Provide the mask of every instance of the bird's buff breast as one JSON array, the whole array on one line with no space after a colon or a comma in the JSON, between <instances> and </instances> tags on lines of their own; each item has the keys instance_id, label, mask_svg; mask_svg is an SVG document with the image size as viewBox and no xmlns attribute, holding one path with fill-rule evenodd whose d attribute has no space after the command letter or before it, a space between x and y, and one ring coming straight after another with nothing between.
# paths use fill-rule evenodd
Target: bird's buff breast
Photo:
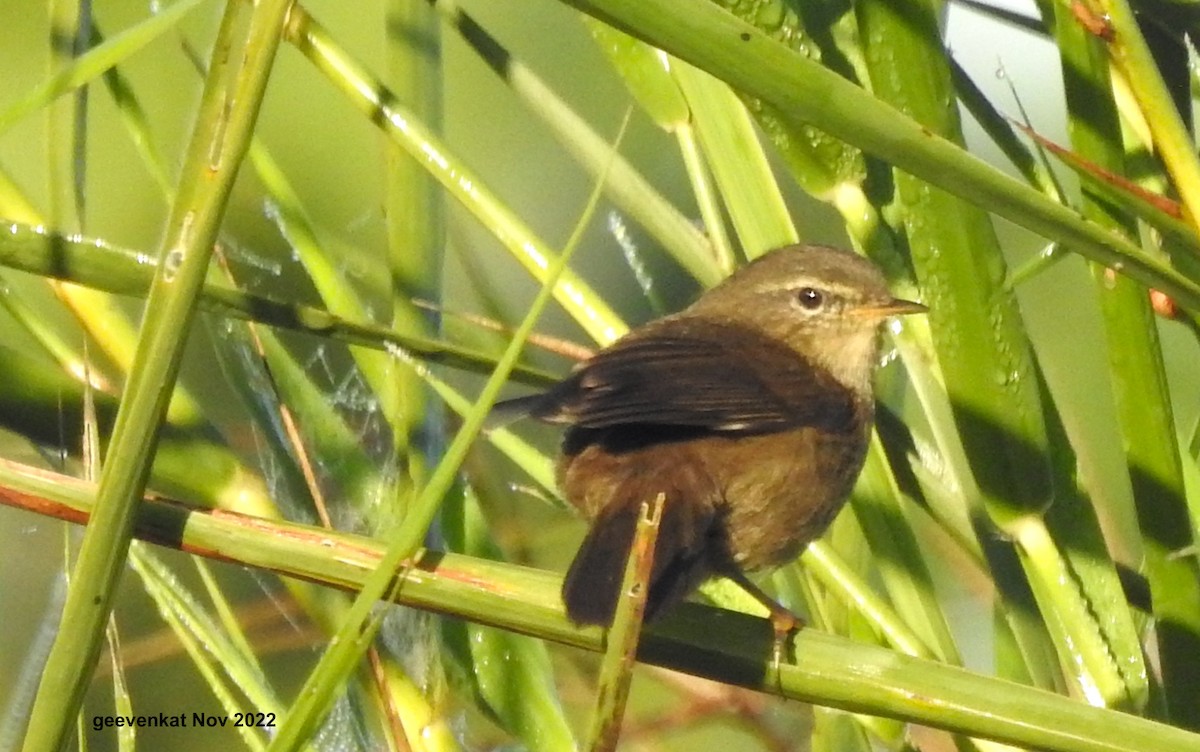
<instances>
[{"instance_id":1,"label":"bird's buff breast","mask_svg":"<svg viewBox=\"0 0 1200 752\"><path fill-rule=\"evenodd\" d=\"M795 558L809 542L821 535L840 511L854 484L865 457L865 440L805 428L789 432L742 439L726 447L716 447L713 452L725 455L718 467L741 466L741 471L719 480L723 498L723 516L722 533L729 556L740 569L749 570L778 566ZM778 461L763 462L764 452Z\"/></svg>"},{"instance_id":2,"label":"bird's buff breast","mask_svg":"<svg viewBox=\"0 0 1200 752\"><path fill-rule=\"evenodd\" d=\"M697 504L712 521L705 550L713 568L718 570L733 564L744 571L777 566L796 557L807 543L821 534L840 510L853 485L865 457L866 432L834 433L809 427L753 436L710 434L689 436L686 440L639 442L633 435L640 427L627 426L602 432L577 432L567 438L559 468L559 484L566 498L590 520L609 505L640 505L663 493L667 504ZM594 482L598 476L609 479L604 483Z\"/></svg>"}]
</instances>

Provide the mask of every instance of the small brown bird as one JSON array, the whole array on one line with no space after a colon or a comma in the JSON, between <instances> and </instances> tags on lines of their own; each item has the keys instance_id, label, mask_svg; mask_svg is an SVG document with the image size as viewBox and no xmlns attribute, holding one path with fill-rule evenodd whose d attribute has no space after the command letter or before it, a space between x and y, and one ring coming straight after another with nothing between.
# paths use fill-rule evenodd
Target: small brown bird
<instances>
[{"instance_id":1,"label":"small brown bird","mask_svg":"<svg viewBox=\"0 0 1200 752\"><path fill-rule=\"evenodd\" d=\"M826 529L848 496L863 464L874 414L872 376L879 354L878 327L887 316L923 311L925 306L892 297L878 268L860 256L830 247L795 245L775 250L745 266L683 311L643 325L581 364L565 379L544 393L507 402L504 409L525 412L543 421L567 424L557 476L564 496L591 521L590 529L565 578L563 597L569 617L578 624L611 624L641 505L666 495L645 606L650 620L691 593L706 577L728 575L771 608L773 618L791 615L748 581L743 572L785 564Z\"/></svg>"}]
</instances>

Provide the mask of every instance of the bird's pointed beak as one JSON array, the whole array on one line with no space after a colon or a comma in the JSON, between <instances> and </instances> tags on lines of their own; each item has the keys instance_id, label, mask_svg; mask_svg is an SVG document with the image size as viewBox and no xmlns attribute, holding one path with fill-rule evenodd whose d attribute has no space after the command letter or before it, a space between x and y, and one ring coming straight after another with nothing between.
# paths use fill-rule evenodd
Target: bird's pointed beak
<instances>
[{"instance_id":1,"label":"bird's pointed beak","mask_svg":"<svg viewBox=\"0 0 1200 752\"><path fill-rule=\"evenodd\" d=\"M855 314L862 317L883 319L890 316L923 313L928 311L927 306L917 302L901 299L895 299L882 304L862 306L852 309Z\"/></svg>"}]
</instances>

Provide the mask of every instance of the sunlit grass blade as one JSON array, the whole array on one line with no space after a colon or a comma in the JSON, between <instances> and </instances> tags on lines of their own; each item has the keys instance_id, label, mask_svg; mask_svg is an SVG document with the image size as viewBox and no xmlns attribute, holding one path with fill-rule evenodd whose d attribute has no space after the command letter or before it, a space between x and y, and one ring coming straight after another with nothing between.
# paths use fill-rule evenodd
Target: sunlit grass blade
<instances>
[{"instance_id":1,"label":"sunlit grass blade","mask_svg":"<svg viewBox=\"0 0 1200 752\"><path fill-rule=\"evenodd\" d=\"M370 320L366 306L359 293L349 282L343 268L339 264L340 250L326 238L321 238L300 198L279 166L262 143L257 139L252 142L248 155L250 162L272 201L271 215L317 290L326 309L335 316L351 322L365 322ZM396 392L389 358L383 353L352 348L350 352L365 381L381 404L381 411L388 420L397 419Z\"/></svg>"},{"instance_id":2,"label":"sunlit grass blade","mask_svg":"<svg viewBox=\"0 0 1200 752\"><path fill-rule=\"evenodd\" d=\"M395 745L407 744L409 749L419 749L425 752L459 752L463 749L446 715L427 698L422 688L412 681L394 661L377 663L376 683L386 694L386 700L390 706L386 712L394 712L403 732L393 736ZM373 664L378 659L372 658Z\"/></svg>"},{"instance_id":3,"label":"sunlit grass blade","mask_svg":"<svg viewBox=\"0 0 1200 752\"><path fill-rule=\"evenodd\" d=\"M660 128L676 137L683 163L692 184L693 192L711 249L709 265L726 275L736 267L736 256L725 226L725 220L716 187L701 151L691 109L671 69L671 57L635 38L593 19L585 19L602 53L608 57L629 91L642 109ZM696 277L708 287L716 281Z\"/></svg>"},{"instance_id":4,"label":"sunlit grass blade","mask_svg":"<svg viewBox=\"0 0 1200 752\"><path fill-rule=\"evenodd\" d=\"M114 715L121 717L130 717L134 716L132 698L122 662L124 658L121 652L119 634L115 619L110 617L106 638L111 666L114 702L113 703ZM124 726L117 729L117 744L120 752L128 752L135 749L136 731L134 726Z\"/></svg>"},{"instance_id":5,"label":"sunlit grass blade","mask_svg":"<svg viewBox=\"0 0 1200 752\"><path fill-rule=\"evenodd\" d=\"M901 493L888 465L882 444L877 433L872 437L872 446L860 482L863 495L852 502L855 515L870 546L884 584L897 611L920 641L922 650L910 654L937 658L953 664L961 664L960 652L951 633L930 571L911 526L904 513Z\"/></svg>"},{"instance_id":6,"label":"sunlit grass blade","mask_svg":"<svg viewBox=\"0 0 1200 752\"><path fill-rule=\"evenodd\" d=\"M226 716L232 718L235 713L256 712L269 713L277 719L281 708L271 689L266 686L260 668L252 662L254 656L247 656L199 609L191 596L179 583L172 572L160 562L154 554L137 546L130 553L130 565L139 576L146 591L158 606L160 615L171 628L209 688L215 695ZM237 731L249 749L259 752L265 748L265 735L250 724L237 726ZM248 706L243 697L248 698L252 704Z\"/></svg>"},{"instance_id":7,"label":"sunlit grass blade","mask_svg":"<svg viewBox=\"0 0 1200 752\"><path fill-rule=\"evenodd\" d=\"M864 619L883 635L886 641L899 651L918 657L933 658L935 647L928 644L905 624L902 616L883 598L873 591L868 583L861 577L830 547L819 539L808 546L801 558L806 572L810 574L836 597L840 599L851 608L859 611Z\"/></svg>"},{"instance_id":8,"label":"sunlit grass blade","mask_svg":"<svg viewBox=\"0 0 1200 752\"><path fill-rule=\"evenodd\" d=\"M1131 8L1125 0L1097 0L1097 16L1111 32L1111 38L1102 39L1105 48L1132 91L1152 134L1154 147L1161 159L1186 209L1186 216L1193 227L1200 218L1200 158L1196 153L1194 140L1178 110Z\"/></svg>"},{"instance_id":9,"label":"sunlit grass blade","mask_svg":"<svg viewBox=\"0 0 1200 752\"><path fill-rule=\"evenodd\" d=\"M27 331L64 372L82 380L86 368L77 348L66 342L59 331L47 321L43 311L38 310L35 304L11 286L8 282L0 280L0 303L13 319ZM112 379L93 362L86 365L88 381L97 388L112 394L116 387Z\"/></svg>"},{"instance_id":10,"label":"sunlit grass blade","mask_svg":"<svg viewBox=\"0 0 1200 752\"><path fill-rule=\"evenodd\" d=\"M552 460L514 432L503 426L484 429L483 436L513 462L550 497L557 497L557 487ZM422 367L419 371L447 406L464 419L470 412L473 403L444 381Z\"/></svg>"},{"instance_id":11,"label":"sunlit grass blade","mask_svg":"<svg viewBox=\"0 0 1200 752\"><path fill-rule=\"evenodd\" d=\"M136 332L123 310L109 296L71 284L60 284L65 281L52 275L42 275L47 277L50 288L99 348L121 369L128 369L136 341ZM44 317L21 317L30 333L72 373L78 373L79 369L70 365L79 361L78 347L67 342L66 335ZM187 390L181 389L172 395L168 415L170 421L178 425L200 425L202 412ZM46 221L13 186L12 192L0 205L10 217L27 217L33 233L45 233L44 225ZM81 243L81 236L74 231L50 232L58 237L74 239L67 243ZM17 292L10 291L5 294L15 308L22 306ZM8 238L24 234L25 228L9 226ZM93 365L98 380L113 381L104 378L103 369ZM73 220L67 223L68 229L79 224ZM146 286L150 283L147 273Z\"/></svg>"},{"instance_id":12,"label":"sunlit grass blade","mask_svg":"<svg viewBox=\"0 0 1200 752\"><path fill-rule=\"evenodd\" d=\"M812 125L793 121L762 99L743 92L738 93L763 135L782 159L796 183L814 198L829 204L837 210L854 245L885 264L890 276L895 276L902 242L892 233L881 215L880 199L887 190L885 165L871 165L859 149ZM862 83L865 71L856 21L852 12L814 5L775 0L755 6L728 4L729 11L796 53L855 83Z\"/></svg>"}]
</instances>

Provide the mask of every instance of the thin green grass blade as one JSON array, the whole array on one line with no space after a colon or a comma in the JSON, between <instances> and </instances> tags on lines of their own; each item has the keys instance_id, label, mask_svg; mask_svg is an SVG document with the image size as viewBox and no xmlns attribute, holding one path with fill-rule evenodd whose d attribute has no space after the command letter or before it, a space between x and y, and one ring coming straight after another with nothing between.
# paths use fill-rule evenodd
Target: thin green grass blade
<instances>
[{"instance_id":1,"label":"thin green grass blade","mask_svg":"<svg viewBox=\"0 0 1200 752\"><path fill-rule=\"evenodd\" d=\"M86 369L90 383L102 390L111 393L114 388L114 380L94 363L85 364L77 347L66 340L56 327L48 322L44 312L4 280L0 280L0 304L12 317L60 367L67 374L82 375Z\"/></svg>"},{"instance_id":2,"label":"thin green grass blade","mask_svg":"<svg viewBox=\"0 0 1200 752\"><path fill-rule=\"evenodd\" d=\"M0 133L4 132L21 119L39 110L59 97L96 79L113 66L134 54L156 38L178 25L186 14L200 4L202 0L180 0L165 10L110 38L104 43L78 58L70 65L63 67L41 85L0 111Z\"/></svg>"},{"instance_id":3,"label":"thin green grass blade","mask_svg":"<svg viewBox=\"0 0 1200 752\"><path fill-rule=\"evenodd\" d=\"M263 685L263 679L257 666L247 663L247 658L197 610L187 607L194 605L172 573L148 551L135 549L130 552L129 563L141 580L146 591L159 607L159 613L171 628L209 689L214 693L227 718L249 709L230 683L231 678L243 695L250 698L256 712L270 713L272 718L278 718L279 706L274 700L265 705L259 703L271 693ZM248 748L254 752L265 750L264 734L247 724L236 727L237 731ZM181 714L186 721L194 720Z\"/></svg>"},{"instance_id":4,"label":"thin green grass blade","mask_svg":"<svg viewBox=\"0 0 1200 752\"><path fill-rule=\"evenodd\" d=\"M122 662L123 658L120 646L119 633L115 619L110 617L106 639L110 655L114 700L113 704L114 714L119 717L132 717L134 713L131 695ZM117 745L119 752L133 752L136 748L136 733L135 726L121 726L117 730ZM81 741L86 738L81 732L80 736L81 748L86 750L86 742Z\"/></svg>"},{"instance_id":5,"label":"thin green grass blade","mask_svg":"<svg viewBox=\"0 0 1200 752\"><path fill-rule=\"evenodd\" d=\"M882 597L873 591L870 585L830 546L821 540L811 542L800 558L806 572L850 608L857 610L894 648L906 654L926 658L934 658L935 647L927 643L905 623L905 619Z\"/></svg>"},{"instance_id":6,"label":"thin green grass blade","mask_svg":"<svg viewBox=\"0 0 1200 752\"><path fill-rule=\"evenodd\" d=\"M509 429L502 427L484 428L483 436L513 462L550 497L557 498L557 487L553 462L549 457ZM445 404L461 418L465 418L470 412L473 403L445 381L433 374L426 368L416 366L418 371L427 381Z\"/></svg>"},{"instance_id":7,"label":"thin green grass blade","mask_svg":"<svg viewBox=\"0 0 1200 752\"><path fill-rule=\"evenodd\" d=\"M115 65L103 73L104 85L115 104L132 142L140 155L146 169L169 203L174 190L167 166L168 162L158 147L146 112L134 90L133 84L120 68ZM105 38L98 29L93 29L92 47L103 45Z\"/></svg>"},{"instance_id":8,"label":"thin green grass blade","mask_svg":"<svg viewBox=\"0 0 1200 752\"><path fill-rule=\"evenodd\" d=\"M867 251L870 256L890 263L901 244L891 233L872 197L886 192L886 165L870 165L860 150L811 125L792 122L764 100L743 93L739 95L767 140L773 145L799 186L815 198L833 206L841 215L846 230L856 246ZM789 49L853 82L860 83L866 78L857 26L849 5L790 3L785 0L773 0L753 6L727 2L720 5Z\"/></svg>"},{"instance_id":9,"label":"thin green grass blade","mask_svg":"<svg viewBox=\"0 0 1200 752\"><path fill-rule=\"evenodd\" d=\"M1190 254L1200 255L1200 242L1190 224L1180 219L1181 209L1176 202L1162 194L1165 184L1159 175L1145 173L1138 165L1144 145L1140 143L1128 149L1128 164L1124 171L1132 174L1141 173L1139 182L1132 181L1052 142L1028 128L1022 127L1023 131L1037 142L1043 151L1050 151L1063 163L1080 177L1087 191L1148 223L1172 242L1186 248ZM1189 267L1186 263L1188 256L1180 255L1172 257L1183 271L1194 276L1195 262Z\"/></svg>"},{"instance_id":10,"label":"thin green grass blade","mask_svg":"<svg viewBox=\"0 0 1200 752\"><path fill-rule=\"evenodd\" d=\"M641 109L664 131L674 134L679 145L681 157L690 179L711 252L707 265L714 268L718 278L711 280L696 276L705 286L711 286L736 268L736 257L727 233L718 195L700 148L690 107L671 71L669 56L637 39L597 21L586 19L587 24L602 53L606 55Z\"/></svg>"},{"instance_id":11,"label":"thin green grass blade","mask_svg":"<svg viewBox=\"0 0 1200 752\"><path fill-rule=\"evenodd\" d=\"M350 283L339 261L344 255L328 237L322 237L304 204L279 165L259 138L254 138L249 149L249 161L272 201L272 214L280 230L311 280L327 310L336 317L349 321L368 321L367 308L359 293ZM352 348L350 352L367 385L380 402L381 411L389 422L400 419L395 401L400 397L394 381L391 359L385 353Z\"/></svg>"},{"instance_id":12,"label":"thin green grass blade","mask_svg":"<svg viewBox=\"0 0 1200 752\"><path fill-rule=\"evenodd\" d=\"M257 666L256 655L242 626L238 621L234 608L212 572L212 569L206 561L199 557L193 557L193 563L200 578L205 591L216 612L218 622L227 637L230 647L240 656L243 661L258 669L258 673L261 674L261 668Z\"/></svg>"},{"instance_id":13,"label":"thin green grass blade","mask_svg":"<svg viewBox=\"0 0 1200 752\"><path fill-rule=\"evenodd\" d=\"M928 652L915 652L911 654L932 657L958 665L962 664L959 652L951 633L928 566L902 507L901 494L891 470L877 432L872 438L872 447L859 482L862 492L852 498L853 510L868 542L891 601Z\"/></svg>"}]
</instances>

